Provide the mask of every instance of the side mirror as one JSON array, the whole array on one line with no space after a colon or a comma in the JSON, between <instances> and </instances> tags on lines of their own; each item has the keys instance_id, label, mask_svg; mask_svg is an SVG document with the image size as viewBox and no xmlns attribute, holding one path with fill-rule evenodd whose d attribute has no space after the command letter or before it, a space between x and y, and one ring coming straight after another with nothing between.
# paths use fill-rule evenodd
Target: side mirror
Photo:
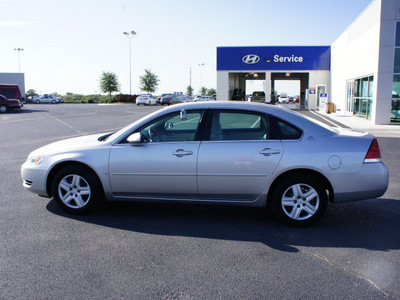
<instances>
[{"instance_id":1,"label":"side mirror","mask_svg":"<svg viewBox=\"0 0 400 300\"><path fill-rule=\"evenodd\" d=\"M138 144L142 142L141 132L137 132L132 134L127 138L127 140L129 143Z\"/></svg>"}]
</instances>

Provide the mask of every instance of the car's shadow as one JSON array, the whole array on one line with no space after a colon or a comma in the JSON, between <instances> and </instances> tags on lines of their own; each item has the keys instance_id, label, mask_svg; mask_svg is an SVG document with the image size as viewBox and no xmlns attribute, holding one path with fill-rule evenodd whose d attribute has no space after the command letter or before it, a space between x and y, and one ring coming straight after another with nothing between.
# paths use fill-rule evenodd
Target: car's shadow
<instances>
[{"instance_id":1,"label":"car's shadow","mask_svg":"<svg viewBox=\"0 0 400 300\"><path fill-rule=\"evenodd\" d=\"M30 113L45 112L49 112L48 110L36 109L25 108L25 105L24 108L20 109L16 109L8 112L6 113L13 114L26 114Z\"/></svg>"},{"instance_id":2,"label":"car's shadow","mask_svg":"<svg viewBox=\"0 0 400 300\"><path fill-rule=\"evenodd\" d=\"M293 228L285 226L274 218L271 213L262 208L177 204L143 203L105 203L94 212L88 215L79 216L67 214L58 207L53 200L48 203L47 209L54 214L79 221L128 231L167 236L183 236L225 240L259 242L275 249L287 252L299 252L297 246L318 247L362 248L381 251L396 250L400 249L400 201L389 199L374 199L360 202L330 205L327 212L321 220L309 228Z\"/></svg>"}]
</instances>

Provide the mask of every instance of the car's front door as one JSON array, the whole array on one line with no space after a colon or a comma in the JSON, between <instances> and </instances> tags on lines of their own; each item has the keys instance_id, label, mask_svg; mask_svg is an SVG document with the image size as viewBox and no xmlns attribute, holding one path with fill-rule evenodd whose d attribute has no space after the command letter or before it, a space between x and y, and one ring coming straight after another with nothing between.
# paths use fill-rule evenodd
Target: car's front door
<instances>
[{"instance_id":1,"label":"car's front door","mask_svg":"<svg viewBox=\"0 0 400 300\"><path fill-rule=\"evenodd\" d=\"M158 118L143 126L139 130L142 136L142 142L133 144L124 139L113 147L110 154L109 167L111 185L114 196L130 198L198 198L197 179L197 159L200 142L197 137L199 127L203 113L202 109L193 111L177 112Z\"/></svg>"},{"instance_id":2,"label":"car's front door","mask_svg":"<svg viewBox=\"0 0 400 300\"><path fill-rule=\"evenodd\" d=\"M198 178L199 194L202 199L245 201L254 201L262 192L268 183L282 156L283 150L280 140L271 140L269 136L269 122L267 116L256 112L228 110L214 110L210 119L210 135L208 140L202 142L199 152L198 165Z\"/></svg>"}]
</instances>

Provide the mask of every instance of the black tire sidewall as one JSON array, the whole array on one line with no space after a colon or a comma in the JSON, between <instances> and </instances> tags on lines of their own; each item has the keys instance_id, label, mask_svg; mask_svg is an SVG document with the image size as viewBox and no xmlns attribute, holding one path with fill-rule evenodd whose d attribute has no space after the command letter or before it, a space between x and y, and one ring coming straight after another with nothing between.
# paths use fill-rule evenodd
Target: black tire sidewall
<instances>
[{"instance_id":1,"label":"black tire sidewall","mask_svg":"<svg viewBox=\"0 0 400 300\"><path fill-rule=\"evenodd\" d=\"M83 214L93 210L96 204L98 204L102 198L102 192L100 187L101 185L98 179L96 174L81 167L75 166L70 166L64 168L57 172L52 181L51 188L53 198L58 205L65 211L72 214ZM66 176L75 174L78 175L85 179L89 186L91 191L91 195L86 205L80 208L72 208L64 204L60 198L58 192L58 187L61 180Z\"/></svg>"},{"instance_id":2,"label":"black tire sidewall","mask_svg":"<svg viewBox=\"0 0 400 300\"><path fill-rule=\"evenodd\" d=\"M308 175L295 175L283 178L274 189L272 192L272 196L269 204L275 216L281 220L288 225L296 227L302 227L309 226L313 224L320 219L325 212L327 208L328 202L328 198L326 190L321 182L317 177ZM311 186L318 193L319 199L319 205L317 210L315 214L309 218L305 220L295 220L286 215L282 208L281 201L283 195L287 189L291 186L297 184L305 184Z\"/></svg>"}]
</instances>

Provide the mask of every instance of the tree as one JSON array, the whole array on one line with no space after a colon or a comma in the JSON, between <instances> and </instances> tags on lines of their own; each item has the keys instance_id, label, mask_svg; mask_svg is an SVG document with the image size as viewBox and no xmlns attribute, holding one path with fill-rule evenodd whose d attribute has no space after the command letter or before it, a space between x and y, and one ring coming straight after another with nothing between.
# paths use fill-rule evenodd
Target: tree
<instances>
[{"instance_id":1,"label":"tree","mask_svg":"<svg viewBox=\"0 0 400 300\"><path fill-rule=\"evenodd\" d=\"M34 89L30 89L25 93L27 94L25 94L28 99L28 97L39 96L35 90Z\"/></svg>"},{"instance_id":2,"label":"tree","mask_svg":"<svg viewBox=\"0 0 400 300\"><path fill-rule=\"evenodd\" d=\"M157 76L148 69L145 69L145 73L144 75L140 77L140 85L141 83L140 89L148 93L154 93L156 90L158 86L159 81L158 76Z\"/></svg>"},{"instance_id":3,"label":"tree","mask_svg":"<svg viewBox=\"0 0 400 300\"><path fill-rule=\"evenodd\" d=\"M53 92L52 95L56 97L62 97L62 95L56 92Z\"/></svg>"},{"instance_id":4,"label":"tree","mask_svg":"<svg viewBox=\"0 0 400 300\"><path fill-rule=\"evenodd\" d=\"M201 95L206 95L207 93L207 88L205 87L201 87L201 89L199 91Z\"/></svg>"},{"instance_id":5,"label":"tree","mask_svg":"<svg viewBox=\"0 0 400 300\"><path fill-rule=\"evenodd\" d=\"M109 93L109 97L111 101L111 93L119 90L118 88L119 86L118 79L115 73L111 72L103 72L101 77L100 80L100 87L101 91L105 93Z\"/></svg>"},{"instance_id":6,"label":"tree","mask_svg":"<svg viewBox=\"0 0 400 300\"><path fill-rule=\"evenodd\" d=\"M187 96L191 97L192 95L193 97L193 92L194 90L192 86L190 84L188 87L187 85L187 89L186 92Z\"/></svg>"},{"instance_id":7,"label":"tree","mask_svg":"<svg viewBox=\"0 0 400 300\"><path fill-rule=\"evenodd\" d=\"M212 95L216 94L216 90L213 88L207 90L207 94L208 96L212 96Z\"/></svg>"}]
</instances>

